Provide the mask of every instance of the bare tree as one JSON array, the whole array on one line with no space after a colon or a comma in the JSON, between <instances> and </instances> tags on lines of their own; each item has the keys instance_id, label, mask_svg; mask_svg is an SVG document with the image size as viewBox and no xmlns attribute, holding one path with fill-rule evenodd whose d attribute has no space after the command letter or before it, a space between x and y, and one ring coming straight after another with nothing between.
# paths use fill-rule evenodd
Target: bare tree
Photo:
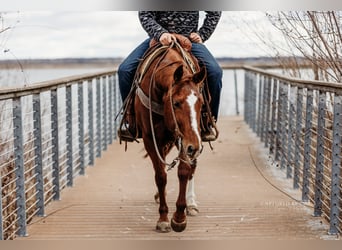
<instances>
[{"instance_id":1,"label":"bare tree","mask_svg":"<svg viewBox=\"0 0 342 250\"><path fill-rule=\"evenodd\" d=\"M0 34L10 29L10 27L5 27L4 22L3 13L0 12L0 21L1 25L0 30Z\"/></svg>"},{"instance_id":2,"label":"bare tree","mask_svg":"<svg viewBox=\"0 0 342 250\"><path fill-rule=\"evenodd\" d=\"M292 45L288 39L285 39L284 35L280 30L275 28L268 19L276 15L278 13L252 12L230 12L226 19L226 25L231 29L239 30L247 47L248 46L253 45L253 47L260 55L264 55L269 57L276 61L275 67L277 66L276 70L280 70L287 75L293 77L304 78L307 71L299 70L304 67L306 62L296 48ZM245 44L240 44L241 49Z\"/></svg>"},{"instance_id":3,"label":"bare tree","mask_svg":"<svg viewBox=\"0 0 342 250\"><path fill-rule=\"evenodd\" d=\"M281 31L290 46L292 46L311 63L314 74L315 80L322 80L338 82L342 82L342 63L341 59L342 53L342 38L341 34L342 24L342 11L289 11L287 12L267 13L267 15L272 24Z\"/></svg>"},{"instance_id":4,"label":"bare tree","mask_svg":"<svg viewBox=\"0 0 342 250\"><path fill-rule=\"evenodd\" d=\"M17 12L18 16L18 18L10 21L4 19L8 13L4 12L0 12L0 55L9 55L12 61L14 59L15 64L11 63L5 64L1 66L5 68L6 69L15 69L21 73L25 84L27 84L27 79L26 74L24 70L24 68L21 62L17 57L13 51L9 48L8 43L9 39L11 36L13 31L17 26L20 22L19 17L19 12ZM4 71L0 75L0 79L3 78L7 81L7 77L8 78L12 80L17 77L15 74L11 74L9 70L6 75L6 72ZM2 82L0 82L1 87L2 86Z\"/></svg>"}]
</instances>

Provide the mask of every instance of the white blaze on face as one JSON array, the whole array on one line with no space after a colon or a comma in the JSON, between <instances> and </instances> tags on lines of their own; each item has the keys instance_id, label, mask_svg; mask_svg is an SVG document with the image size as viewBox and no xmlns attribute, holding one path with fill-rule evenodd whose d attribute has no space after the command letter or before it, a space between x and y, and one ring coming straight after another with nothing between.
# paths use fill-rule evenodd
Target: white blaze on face
<instances>
[{"instance_id":1,"label":"white blaze on face","mask_svg":"<svg viewBox=\"0 0 342 250\"><path fill-rule=\"evenodd\" d=\"M196 120L197 114L195 109L195 105L198 99L198 96L197 98L192 90L189 96L188 96L186 100L190 108L190 112L191 126L196 135L197 135L199 143L201 142L201 139L198 128L198 124L197 119Z\"/></svg>"}]
</instances>

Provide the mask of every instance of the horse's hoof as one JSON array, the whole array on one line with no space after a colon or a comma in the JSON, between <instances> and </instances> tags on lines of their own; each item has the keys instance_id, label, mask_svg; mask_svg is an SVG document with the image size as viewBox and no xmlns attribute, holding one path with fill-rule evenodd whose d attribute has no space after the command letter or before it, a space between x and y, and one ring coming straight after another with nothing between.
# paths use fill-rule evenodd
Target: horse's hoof
<instances>
[{"instance_id":1,"label":"horse's hoof","mask_svg":"<svg viewBox=\"0 0 342 250\"><path fill-rule=\"evenodd\" d=\"M169 222L161 221L162 222L157 222L156 229L156 231L164 233L170 232L171 230L170 224Z\"/></svg>"},{"instance_id":2,"label":"horse's hoof","mask_svg":"<svg viewBox=\"0 0 342 250\"><path fill-rule=\"evenodd\" d=\"M196 207L198 206L190 205L188 207L187 205L186 212L187 210L187 215L192 216L196 216L199 212L198 208Z\"/></svg>"},{"instance_id":3,"label":"horse's hoof","mask_svg":"<svg viewBox=\"0 0 342 250\"><path fill-rule=\"evenodd\" d=\"M179 223L174 221L173 217L171 220L171 225L172 229L176 232L181 232L185 230L187 223L187 222L185 219L184 222Z\"/></svg>"}]
</instances>

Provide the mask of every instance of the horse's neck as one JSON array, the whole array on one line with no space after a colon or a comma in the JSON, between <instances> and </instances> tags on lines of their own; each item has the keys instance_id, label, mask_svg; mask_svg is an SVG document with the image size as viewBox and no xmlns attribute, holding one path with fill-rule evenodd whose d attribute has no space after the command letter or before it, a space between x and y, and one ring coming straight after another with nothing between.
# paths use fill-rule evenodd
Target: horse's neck
<instances>
[{"instance_id":1,"label":"horse's neck","mask_svg":"<svg viewBox=\"0 0 342 250\"><path fill-rule=\"evenodd\" d=\"M162 103L163 97L168 91L171 87L173 83L174 73L176 69L180 64L184 65L184 74L189 74L193 73L193 64L198 68L198 64L196 59L191 56L191 54L187 53L188 59L184 59L184 54L180 48L173 48L161 47L154 50L149 51L148 55L144 58L139 68L139 72L140 78L139 83L140 87L148 97L151 94L153 100L159 103ZM189 65L188 60L191 60L191 65Z\"/></svg>"}]
</instances>

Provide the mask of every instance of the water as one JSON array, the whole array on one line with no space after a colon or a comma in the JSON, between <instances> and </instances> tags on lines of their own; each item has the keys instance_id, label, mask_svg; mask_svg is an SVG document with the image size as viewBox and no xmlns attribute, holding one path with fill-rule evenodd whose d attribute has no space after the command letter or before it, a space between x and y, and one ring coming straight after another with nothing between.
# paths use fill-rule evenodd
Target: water
<instances>
[{"instance_id":1,"label":"water","mask_svg":"<svg viewBox=\"0 0 342 250\"><path fill-rule=\"evenodd\" d=\"M44 81L57 79L59 78L88 73L93 73L105 70L107 69L110 70L109 68L96 67L92 68L88 67L74 67L70 68L54 68L32 69L25 69L23 72L19 69L0 69L0 87L21 87L33 84Z\"/></svg>"},{"instance_id":2,"label":"water","mask_svg":"<svg viewBox=\"0 0 342 250\"><path fill-rule=\"evenodd\" d=\"M236 71L237 79L237 90L238 96L237 100L238 106L238 110L236 108L235 89L234 71L232 70L224 70L223 73L223 79L221 95L220 103L219 116L236 115L237 111L240 113L238 114L243 114L244 82L244 71L242 70L238 70Z\"/></svg>"},{"instance_id":3,"label":"water","mask_svg":"<svg viewBox=\"0 0 342 250\"><path fill-rule=\"evenodd\" d=\"M37 83L43 81L56 79L64 77L82 74L87 73L92 73L102 71L107 69L98 67L92 68L78 67L80 68L57 68L35 69L28 69L23 72L14 69L8 70L0 70L0 87L21 87ZM223 75L223 84L222 88L219 115L223 116L230 115L236 115L235 92L234 71L230 70L224 70ZM241 70L237 70L238 90L238 104L240 115L243 111L243 82L244 84L243 71Z\"/></svg>"}]
</instances>

